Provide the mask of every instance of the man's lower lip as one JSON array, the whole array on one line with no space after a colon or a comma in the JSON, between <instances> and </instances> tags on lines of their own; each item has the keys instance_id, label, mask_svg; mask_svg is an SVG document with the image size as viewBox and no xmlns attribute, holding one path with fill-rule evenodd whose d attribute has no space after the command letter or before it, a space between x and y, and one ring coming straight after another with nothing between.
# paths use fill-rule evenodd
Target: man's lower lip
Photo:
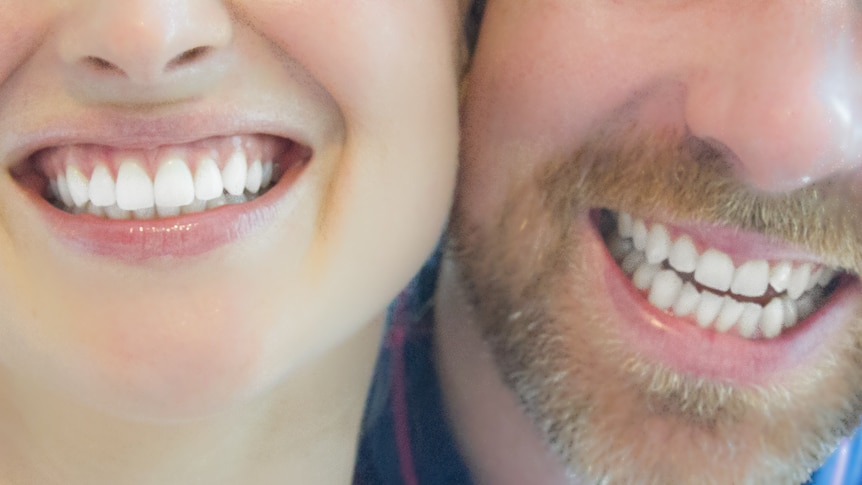
<instances>
[{"instance_id":1,"label":"man's lower lip","mask_svg":"<svg viewBox=\"0 0 862 485\"><path fill-rule=\"evenodd\" d=\"M652 306L619 267L608 252L600 233L588 216L582 222L587 243L584 248L599 266L597 273L602 275L600 286L606 294L610 311L609 320L618 322L619 334L636 353L655 363L662 364L686 374L700 377L755 385L764 383L775 373L797 366L829 340L850 316L862 288L857 280L840 286L825 305L792 329L773 339L748 340L738 336L702 329L687 319L675 317Z\"/></svg>"},{"instance_id":2,"label":"man's lower lip","mask_svg":"<svg viewBox=\"0 0 862 485\"><path fill-rule=\"evenodd\" d=\"M258 198L245 203L223 206L212 210L162 219L132 220L111 220L87 214L71 214L56 208L37 193L27 192L62 243L78 251L132 263L168 257L190 257L206 253L248 237L257 231L272 224L280 211L276 207L279 201L294 185L305 169L304 165L291 169L268 191Z\"/></svg>"}]
</instances>

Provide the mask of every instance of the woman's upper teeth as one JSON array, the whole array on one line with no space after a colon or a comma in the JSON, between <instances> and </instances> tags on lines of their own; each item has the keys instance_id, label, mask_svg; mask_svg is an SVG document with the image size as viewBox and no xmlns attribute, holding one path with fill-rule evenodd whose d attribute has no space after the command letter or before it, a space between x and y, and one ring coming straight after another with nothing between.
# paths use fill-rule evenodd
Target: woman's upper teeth
<instances>
[{"instance_id":1,"label":"woman's upper teeth","mask_svg":"<svg viewBox=\"0 0 862 485\"><path fill-rule=\"evenodd\" d=\"M39 162L47 176L54 197L62 208L74 212L86 212L110 218L172 216L183 212L192 212L219 205L218 201L227 197L228 201L238 202L237 197L256 194L272 183L275 151L266 142L249 142L246 136L207 141L206 146L174 147L147 152L108 150L103 147L85 146L64 147L41 155Z\"/></svg>"}]
</instances>

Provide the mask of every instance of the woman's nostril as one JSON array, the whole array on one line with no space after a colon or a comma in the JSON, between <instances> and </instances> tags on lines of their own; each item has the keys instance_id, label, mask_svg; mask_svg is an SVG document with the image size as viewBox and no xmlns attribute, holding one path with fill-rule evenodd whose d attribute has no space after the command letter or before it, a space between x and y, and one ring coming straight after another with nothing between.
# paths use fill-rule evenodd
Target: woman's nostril
<instances>
[{"instance_id":1,"label":"woman's nostril","mask_svg":"<svg viewBox=\"0 0 862 485\"><path fill-rule=\"evenodd\" d=\"M212 47L206 46L200 46L185 51L170 60L167 64L165 70L169 71L173 69L183 67L196 62L207 56L212 51Z\"/></svg>"},{"instance_id":2,"label":"woman's nostril","mask_svg":"<svg viewBox=\"0 0 862 485\"><path fill-rule=\"evenodd\" d=\"M213 48L209 46L199 46L185 51L169 60L164 66L163 72L167 72L188 66L202 60L210 54ZM112 74L129 75L121 66L102 57L96 56L86 56L81 59L83 64L91 70L108 74Z\"/></svg>"},{"instance_id":3,"label":"woman's nostril","mask_svg":"<svg viewBox=\"0 0 862 485\"><path fill-rule=\"evenodd\" d=\"M87 56L83 58L83 63L88 66L97 71L124 74L124 71L117 65L100 57L94 56Z\"/></svg>"},{"instance_id":4,"label":"woman's nostril","mask_svg":"<svg viewBox=\"0 0 862 485\"><path fill-rule=\"evenodd\" d=\"M205 92L223 80L231 64L234 20L224 2L205 0L175 2L166 0L128 0L121 2L103 1L82 3L97 5L86 15L71 15L58 32L55 43L69 92L89 102L126 103L133 98L144 104L174 101Z\"/></svg>"}]
</instances>

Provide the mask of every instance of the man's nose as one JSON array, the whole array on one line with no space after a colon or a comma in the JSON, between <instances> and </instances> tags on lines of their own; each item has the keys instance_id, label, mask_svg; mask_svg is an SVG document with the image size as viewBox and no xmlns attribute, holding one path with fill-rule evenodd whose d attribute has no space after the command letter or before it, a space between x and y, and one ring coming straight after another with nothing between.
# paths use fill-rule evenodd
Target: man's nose
<instances>
[{"instance_id":1,"label":"man's nose","mask_svg":"<svg viewBox=\"0 0 862 485\"><path fill-rule=\"evenodd\" d=\"M768 191L791 190L819 180L857 172L862 162L862 71L860 13L847 8L823 7L815 2L786 2L787 8L768 10L768 15L738 23L723 36L722 44L712 45L711 58L704 59L698 72L692 72L686 104L686 118L693 135L716 142L726 148L741 178L754 187Z\"/></svg>"},{"instance_id":2,"label":"man's nose","mask_svg":"<svg viewBox=\"0 0 862 485\"><path fill-rule=\"evenodd\" d=\"M111 104L159 104L196 96L218 82L226 71L233 34L232 18L221 0L91 0L74 3L60 23L57 36L57 48L66 82L72 94L89 102Z\"/></svg>"}]
</instances>

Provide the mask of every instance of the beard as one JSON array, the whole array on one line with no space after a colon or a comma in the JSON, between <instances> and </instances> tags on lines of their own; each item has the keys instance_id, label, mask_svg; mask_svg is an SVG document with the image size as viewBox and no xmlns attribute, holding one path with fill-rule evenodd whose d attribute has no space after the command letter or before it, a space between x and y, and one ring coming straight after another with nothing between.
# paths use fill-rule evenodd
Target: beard
<instances>
[{"instance_id":1,"label":"beard","mask_svg":"<svg viewBox=\"0 0 862 485\"><path fill-rule=\"evenodd\" d=\"M460 285L505 383L516 394L525 412L575 480L599 484L767 484L802 483L858 422L862 407L862 310L856 312L799 365L772 374L766 382L754 384L701 376L670 367L633 351L619 332L626 322L615 322L609 294L599 292L606 272L595 255L601 240L591 234L597 209L624 210L659 221L691 221L728 226L759 233L818 254L824 262L857 276L862 265L862 222L858 209L862 200L856 179L825 180L787 194L763 194L748 188L735 172L734 162L723 148L674 128L642 130L634 123L614 122L602 126L573 154L540 165L531 175L510 185L498 219L476 223L456 202L448 251L458 269Z\"/></svg>"}]
</instances>

